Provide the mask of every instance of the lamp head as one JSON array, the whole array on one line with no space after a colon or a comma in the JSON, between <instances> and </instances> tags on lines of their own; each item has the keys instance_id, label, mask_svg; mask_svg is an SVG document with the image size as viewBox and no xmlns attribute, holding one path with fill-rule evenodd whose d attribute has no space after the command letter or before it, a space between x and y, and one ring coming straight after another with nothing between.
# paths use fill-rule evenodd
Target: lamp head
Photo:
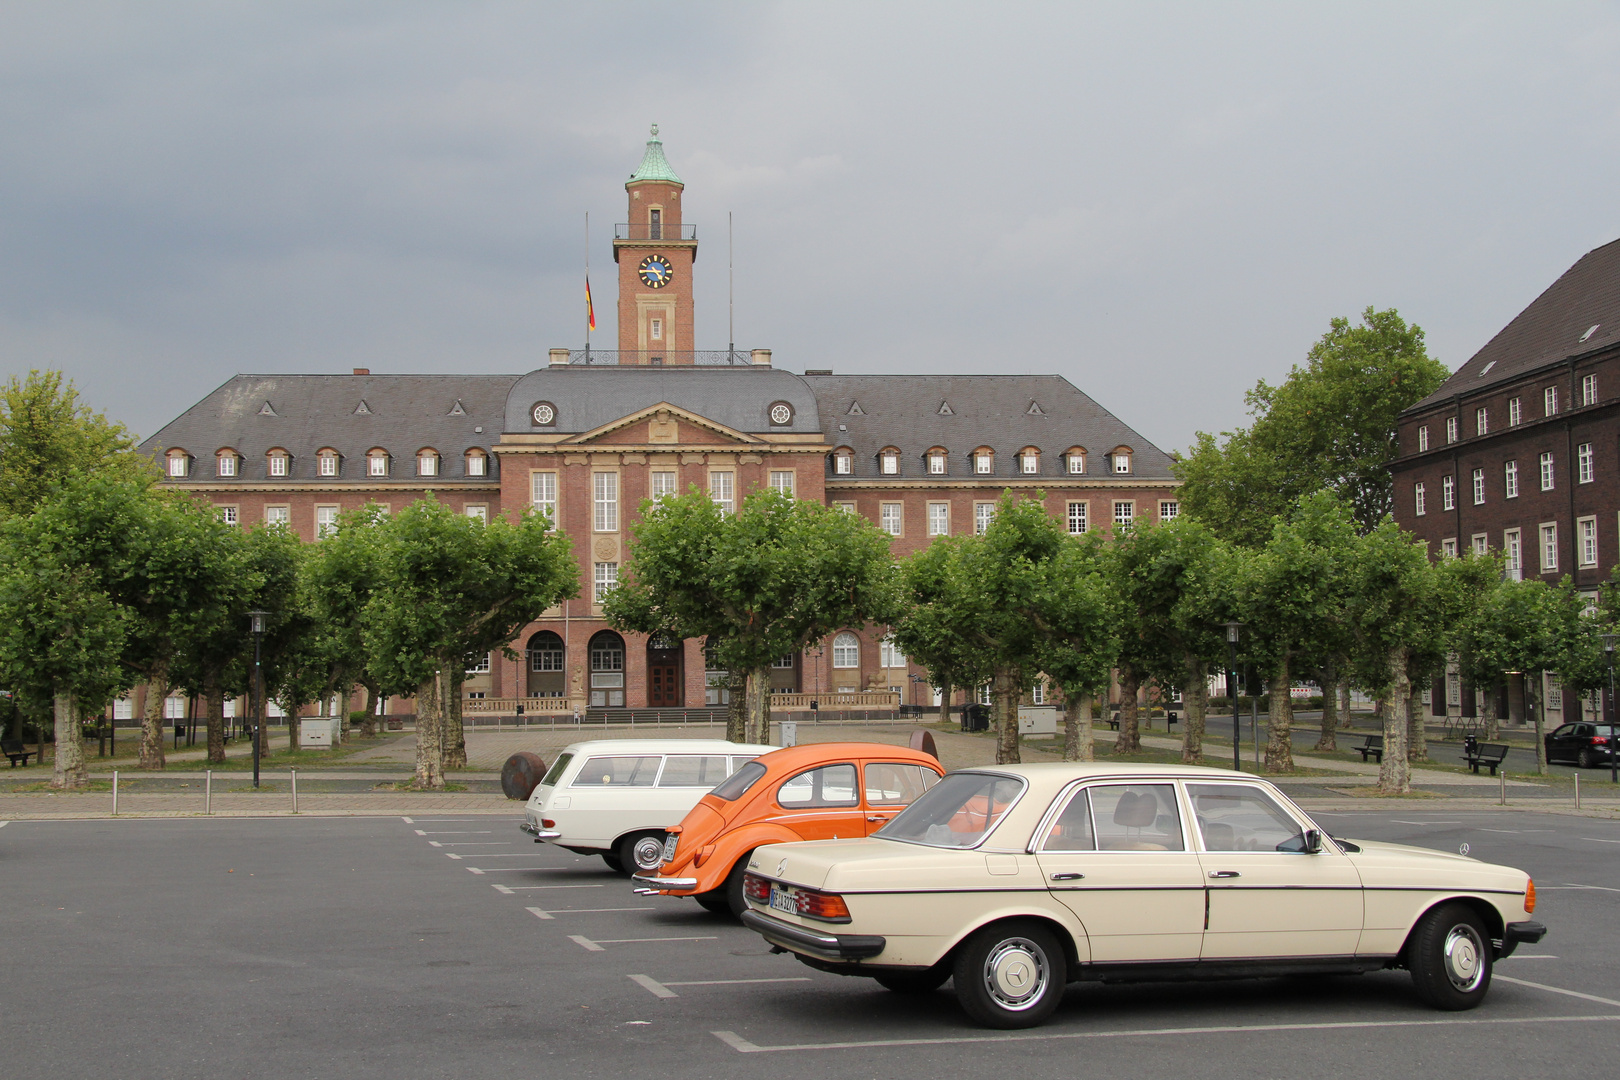
<instances>
[{"instance_id":1,"label":"lamp head","mask_svg":"<svg viewBox=\"0 0 1620 1080\"><path fill-rule=\"evenodd\" d=\"M1601 638L1603 642L1605 652L1612 654L1615 650L1617 641L1620 641L1620 634L1602 634Z\"/></svg>"},{"instance_id":2,"label":"lamp head","mask_svg":"<svg viewBox=\"0 0 1620 1080\"><path fill-rule=\"evenodd\" d=\"M1239 633L1243 624L1235 621L1223 623L1226 630L1226 639L1229 643L1236 644L1239 640Z\"/></svg>"},{"instance_id":3,"label":"lamp head","mask_svg":"<svg viewBox=\"0 0 1620 1080\"><path fill-rule=\"evenodd\" d=\"M247 612L250 620L250 632L256 635L264 634L265 628L265 621L270 613L258 610Z\"/></svg>"}]
</instances>

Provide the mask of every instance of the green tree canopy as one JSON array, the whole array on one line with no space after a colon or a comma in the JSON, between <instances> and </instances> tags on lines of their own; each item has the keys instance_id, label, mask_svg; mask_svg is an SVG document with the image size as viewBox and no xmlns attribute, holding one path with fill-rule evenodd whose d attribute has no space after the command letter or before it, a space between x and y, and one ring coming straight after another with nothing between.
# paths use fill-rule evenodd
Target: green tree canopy
<instances>
[{"instance_id":1,"label":"green tree canopy","mask_svg":"<svg viewBox=\"0 0 1620 1080\"><path fill-rule=\"evenodd\" d=\"M156 481L159 472L149 459L136 451L134 439L122 425L113 423L81 402L71 381L65 383L60 372L33 370L23 379L12 376L0 390L0 517L29 513L45 499L52 486L74 477L101 476L145 485Z\"/></svg>"}]
</instances>

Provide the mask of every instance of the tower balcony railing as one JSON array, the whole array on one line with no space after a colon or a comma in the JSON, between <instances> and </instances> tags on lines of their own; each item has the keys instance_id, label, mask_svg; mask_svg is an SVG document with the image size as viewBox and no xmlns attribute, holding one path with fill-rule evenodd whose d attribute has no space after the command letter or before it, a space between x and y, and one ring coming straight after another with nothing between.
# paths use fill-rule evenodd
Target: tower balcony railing
<instances>
[{"instance_id":1,"label":"tower balcony railing","mask_svg":"<svg viewBox=\"0 0 1620 1080\"><path fill-rule=\"evenodd\" d=\"M751 350L605 350L592 348L568 350L568 365L611 366L753 366L757 363L768 363L768 358L756 361Z\"/></svg>"},{"instance_id":2,"label":"tower balcony railing","mask_svg":"<svg viewBox=\"0 0 1620 1080\"><path fill-rule=\"evenodd\" d=\"M619 223L614 226L614 241L696 241L696 225L641 222L632 223Z\"/></svg>"}]
</instances>

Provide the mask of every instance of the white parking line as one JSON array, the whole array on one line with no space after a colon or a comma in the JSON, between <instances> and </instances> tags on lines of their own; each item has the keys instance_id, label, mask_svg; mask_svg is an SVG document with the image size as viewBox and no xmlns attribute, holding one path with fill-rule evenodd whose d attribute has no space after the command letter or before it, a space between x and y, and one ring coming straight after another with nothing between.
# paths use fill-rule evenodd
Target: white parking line
<instances>
[{"instance_id":1,"label":"white parking line","mask_svg":"<svg viewBox=\"0 0 1620 1080\"><path fill-rule=\"evenodd\" d=\"M1538 983L1504 976L1493 976L1500 981L1532 988L1593 1002L1613 1006L1620 1007L1620 1001Z\"/></svg>"},{"instance_id":2,"label":"white parking line","mask_svg":"<svg viewBox=\"0 0 1620 1080\"><path fill-rule=\"evenodd\" d=\"M715 1037L740 1053L748 1053L986 1043L1157 1036L1264 1033L1269 1032L1384 1029L1414 1027L1600 1022L1620 1021L1620 1015L1572 1016L1494 1018L1486 1017L1380 1021L1357 1021L1264 1025L1232 1025L1174 1028L1127 1029L1078 1032L1059 1032L857 1041L763 1046L754 1043L731 1031L712 1031Z\"/></svg>"},{"instance_id":3,"label":"white parking line","mask_svg":"<svg viewBox=\"0 0 1620 1080\"><path fill-rule=\"evenodd\" d=\"M601 884L560 884L511 887L497 884L493 886L498 891L509 894L516 891L562 889L592 889L606 887Z\"/></svg>"},{"instance_id":4,"label":"white parking line","mask_svg":"<svg viewBox=\"0 0 1620 1080\"><path fill-rule=\"evenodd\" d=\"M553 916L541 908L531 906L526 909L541 920L551 920Z\"/></svg>"},{"instance_id":5,"label":"white parking line","mask_svg":"<svg viewBox=\"0 0 1620 1080\"><path fill-rule=\"evenodd\" d=\"M429 845L439 848L463 846L511 846L512 842L508 841L490 842L450 842L428 841Z\"/></svg>"},{"instance_id":6,"label":"white parking line","mask_svg":"<svg viewBox=\"0 0 1620 1080\"><path fill-rule=\"evenodd\" d=\"M433 835L455 835L478 834L490 834L494 830L456 830L430 831L418 829L413 831L418 835L422 836Z\"/></svg>"},{"instance_id":7,"label":"white parking line","mask_svg":"<svg viewBox=\"0 0 1620 1080\"><path fill-rule=\"evenodd\" d=\"M1539 886L1537 891L1569 890L1588 890L1614 892L1620 892L1620 889L1615 888L1591 885L1575 884L1568 884L1560 886Z\"/></svg>"},{"instance_id":8,"label":"white parking line","mask_svg":"<svg viewBox=\"0 0 1620 1080\"><path fill-rule=\"evenodd\" d=\"M1581 837L1581 839L1593 842L1610 843L1620 843L1620 839L1605 839L1599 838Z\"/></svg>"},{"instance_id":9,"label":"white parking line","mask_svg":"<svg viewBox=\"0 0 1620 1080\"><path fill-rule=\"evenodd\" d=\"M553 920L555 915L564 914L587 913L622 912L652 910L652 906L585 909L547 909L531 906L526 909L539 918L545 920Z\"/></svg>"},{"instance_id":10,"label":"white parking line","mask_svg":"<svg viewBox=\"0 0 1620 1080\"><path fill-rule=\"evenodd\" d=\"M559 868L552 866L546 867L530 867L526 868L518 867L486 868L472 867L466 868L470 873L479 874L499 872L555 871Z\"/></svg>"},{"instance_id":11,"label":"white parking line","mask_svg":"<svg viewBox=\"0 0 1620 1080\"><path fill-rule=\"evenodd\" d=\"M481 858L500 858L504 857L521 858L527 858L531 854L528 852L520 852L516 853L485 853L479 856ZM457 846L455 845L442 845L445 846ZM461 856L451 856L458 858Z\"/></svg>"},{"instance_id":12,"label":"white parking line","mask_svg":"<svg viewBox=\"0 0 1620 1080\"><path fill-rule=\"evenodd\" d=\"M1464 823L1459 821L1421 821L1398 819L1389 819L1394 823L1399 823L1413 825L1459 825Z\"/></svg>"},{"instance_id":13,"label":"white parking line","mask_svg":"<svg viewBox=\"0 0 1620 1080\"><path fill-rule=\"evenodd\" d=\"M413 818L406 816L401 818L403 822L409 824L414 824Z\"/></svg>"},{"instance_id":14,"label":"white parking line","mask_svg":"<svg viewBox=\"0 0 1620 1080\"><path fill-rule=\"evenodd\" d=\"M751 984L807 982L812 981L806 977L712 980L659 982L644 974L633 974L626 977L660 998L674 998L679 996L670 987L737 985Z\"/></svg>"},{"instance_id":15,"label":"white parking line","mask_svg":"<svg viewBox=\"0 0 1620 1080\"><path fill-rule=\"evenodd\" d=\"M570 935L570 939L588 951L604 951L603 946L613 944L646 943L688 941L717 940L717 936L690 936L625 939L603 939L594 941L579 935Z\"/></svg>"}]
</instances>

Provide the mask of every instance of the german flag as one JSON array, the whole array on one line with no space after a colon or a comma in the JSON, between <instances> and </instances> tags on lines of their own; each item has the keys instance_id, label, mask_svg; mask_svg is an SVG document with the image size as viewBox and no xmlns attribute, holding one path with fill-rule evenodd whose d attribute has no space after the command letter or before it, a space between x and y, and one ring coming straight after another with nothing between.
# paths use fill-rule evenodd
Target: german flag
<instances>
[{"instance_id":1,"label":"german flag","mask_svg":"<svg viewBox=\"0 0 1620 1080\"><path fill-rule=\"evenodd\" d=\"M586 296L588 319L588 330L596 330L596 324L589 280L587 274L586 281Z\"/></svg>"}]
</instances>

